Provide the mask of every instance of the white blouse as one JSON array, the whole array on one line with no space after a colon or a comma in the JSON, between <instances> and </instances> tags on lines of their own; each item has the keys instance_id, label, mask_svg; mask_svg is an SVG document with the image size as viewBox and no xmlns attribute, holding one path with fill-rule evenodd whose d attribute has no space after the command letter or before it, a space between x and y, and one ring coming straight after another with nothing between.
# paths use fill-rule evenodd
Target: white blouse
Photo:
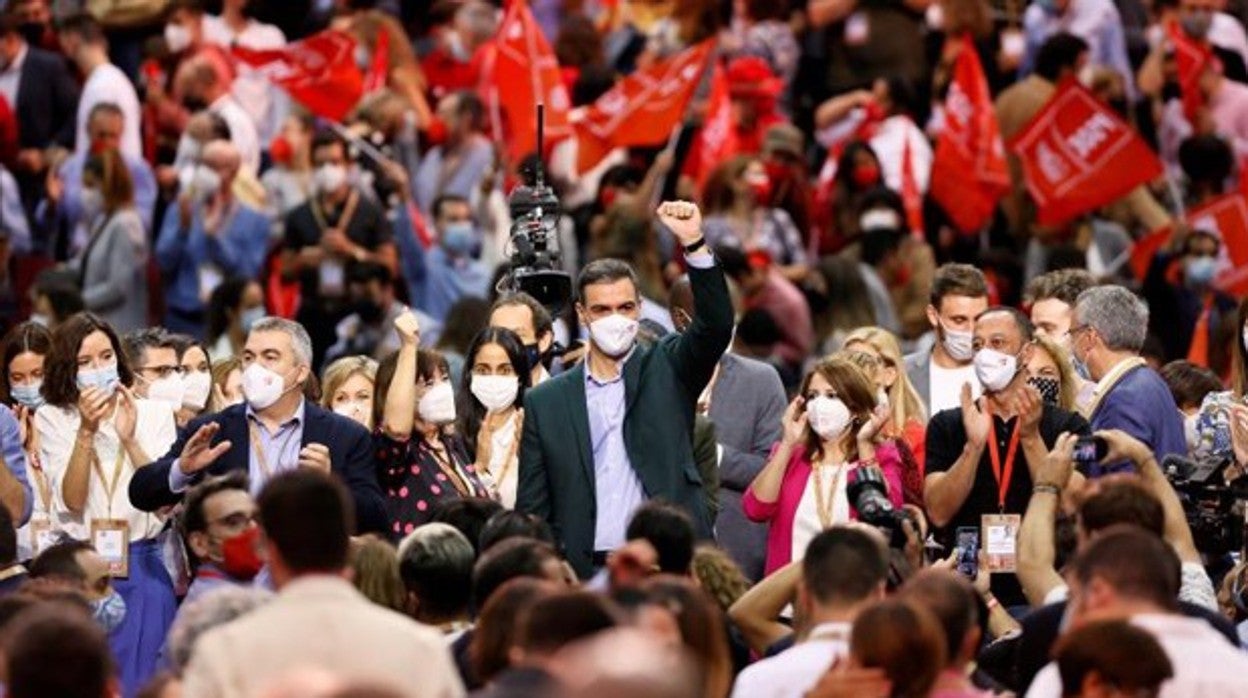
<instances>
[{"instance_id":1,"label":"white blouse","mask_svg":"<svg viewBox=\"0 0 1248 698\"><path fill-rule=\"evenodd\" d=\"M47 522L50 529L55 530L62 528L60 516L56 511L55 500L51 491L52 486L48 478L46 470L42 468L42 453L33 454L27 451L27 475L30 483L33 500L30 520L17 530L18 560L28 560L34 558L35 546L33 524ZM36 467L36 457L40 461Z\"/></svg>"},{"instance_id":2,"label":"white blouse","mask_svg":"<svg viewBox=\"0 0 1248 698\"><path fill-rule=\"evenodd\" d=\"M36 426L39 432L43 466L53 493L54 526L76 539L89 540L92 519L122 519L129 522L131 542L155 537L163 527L163 517L139 511L130 504L128 492L134 469L148 464L134 464L122 448L114 426L114 415L102 421L94 439L99 465L105 477L111 480L120 455L120 473L110 499L106 486L95 467L91 468L86 504L82 515L71 514L64 501L62 487L80 423L80 415L77 407L65 408L45 405L36 412ZM147 456L153 460L163 457L176 439L176 426L172 405L138 398L136 402L137 411L136 440Z\"/></svg>"},{"instance_id":3,"label":"white blouse","mask_svg":"<svg viewBox=\"0 0 1248 698\"><path fill-rule=\"evenodd\" d=\"M794 516L791 555L794 561L803 559L807 547L812 539L825 529L819 515L816 488L819 483L823 486L823 501L827 502L831 496L831 524L847 523L850 519L850 508L847 491L850 465L846 464L820 466L812 465L812 470ZM814 470L817 467L821 468L820 477L816 477Z\"/></svg>"},{"instance_id":4,"label":"white blouse","mask_svg":"<svg viewBox=\"0 0 1248 698\"><path fill-rule=\"evenodd\" d=\"M519 428L518 411L513 413L508 422L491 435L490 461L487 465L488 473L478 474L493 494L497 493L499 502L507 509L515 508L518 480L518 454L517 441L519 437Z\"/></svg>"}]
</instances>

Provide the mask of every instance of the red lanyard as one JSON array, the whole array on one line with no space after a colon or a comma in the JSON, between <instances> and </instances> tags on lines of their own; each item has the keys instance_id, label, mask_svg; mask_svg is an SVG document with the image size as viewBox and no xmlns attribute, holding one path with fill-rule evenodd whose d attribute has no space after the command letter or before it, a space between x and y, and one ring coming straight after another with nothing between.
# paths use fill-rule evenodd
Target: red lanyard
<instances>
[{"instance_id":1,"label":"red lanyard","mask_svg":"<svg viewBox=\"0 0 1248 698\"><path fill-rule=\"evenodd\" d=\"M1016 416L1012 429L1005 462L1003 468L1001 462L997 443L996 426L989 401L985 398L984 402L987 414L990 421L992 433L989 438L990 456L994 475L998 485L998 496L1000 511L1004 513L1006 497L1012 480L1014 465L1020 438L1020 429L1021 417Z\"/></svg>"}]
</instances>

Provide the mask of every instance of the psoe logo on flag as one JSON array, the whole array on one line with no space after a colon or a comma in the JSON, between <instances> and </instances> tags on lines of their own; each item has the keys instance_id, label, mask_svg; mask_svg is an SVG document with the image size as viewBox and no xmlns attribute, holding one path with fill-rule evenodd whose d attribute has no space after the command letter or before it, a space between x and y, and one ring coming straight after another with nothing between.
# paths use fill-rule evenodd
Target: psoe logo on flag
<instances>
[{"instance_id":1,"label":"psoe logo on flag","mask_svg":"<svg viewBox=\"0 0 1248 698\"><path fill-rule=\"evenodd\" d=\"M1070 135L1066 139L1068 145L1081 159L1090 160L1093 153L1106 142L1109 137L1119 126L1107 115L1101 112L1096 112L1087 119Z\"/></svg>"},{"instance_id":2,"label":"psoe logo on flag","mask_svg":"<svg viewBox=\"0 0 1248 698\"><path fill-rule=\"evenodd\" d=\"M1044 141L1039 141L1036 146L1035 155L1036 161L1042 174L1048 182L1053 183L1061 181L1069 175L1070 169L1065 160Z\"/></svg>"}]
</instances>

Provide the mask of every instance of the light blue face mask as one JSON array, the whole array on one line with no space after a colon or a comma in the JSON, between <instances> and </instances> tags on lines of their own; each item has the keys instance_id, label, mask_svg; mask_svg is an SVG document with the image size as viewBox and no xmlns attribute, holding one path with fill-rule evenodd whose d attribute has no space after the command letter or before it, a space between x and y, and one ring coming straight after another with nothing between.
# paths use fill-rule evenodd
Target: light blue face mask
<instances>
[{"instance_id":1,"label":"light blue face mask","mask_svg":"<svg viewBox=\"0 0 1248 698\"><path fill-rule=\"evenodd\" d=\"M1217 262L1216 258L1209 256L1201 256L1186 260L1184 267L1184 277L1189 286L1199 287L1203 288L1212 283L1216 272Z\"/></svg>"},{"instance_id":2,"label":"light blue face mask","mask_svg":"<svg viewBox=\"0 0 1248 698\"><path fill-rule=\"evenodd\" d=\"M248 333L253 325L267 315L264 306L256 306L245 310L240 315L239 319L240 327L244 333Z\"/></svg>"},{"instance_id":3,"label":"light blue face mask","mask_svg":"<svg viewBox=\"0 0 1248 698\"><path fill-rule=\"evenodd\" d=\"M41 381L36 383L24 385L12 385L10 392L14 400L21 405L31 409L37 409L44 404L44 399L41 393Z\"/></svg>"},{"instance_id":4,"label":"light blue face mask","mask_svg":"<svg viewBox=\"0 0 1248 698\"><path fill-rule=\"evenodd\" d=\"M113 588L107 597L92 602L92 608L93 618L107 633L111 633L123 624L127 610L125 599Z\"/></svg>"},{"instance_id":5,"label":"light blue face mask","mask_svg":"<svg viewBox=\"0 0 1248 698\"><path fill-rule=\"evenodd\" d=\"M95 387L110 397L114 394L120 382L116 363L96 370L79 370L76 379L78 390L82 391L89 387Z\"/></svg>"},{"instance_id":6,"label":"light blue face mask","mask_svg":"<svg viewBox=\"0 0 1248 698\"><path fill-rule=\"evenodd\" d=\"M477 242L477 238L474 227L471 222L459 222L446 225L442 231L441 244L448 254L454 257L459 258L471 256L475 249Z\"/></svg>"}]
</instances>

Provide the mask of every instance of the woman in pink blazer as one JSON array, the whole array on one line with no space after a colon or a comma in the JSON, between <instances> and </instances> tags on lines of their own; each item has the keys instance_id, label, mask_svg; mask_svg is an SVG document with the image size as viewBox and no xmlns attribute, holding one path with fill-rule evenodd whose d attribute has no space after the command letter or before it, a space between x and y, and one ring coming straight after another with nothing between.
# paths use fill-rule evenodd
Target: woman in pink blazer
<instances>
[{"instance_id":1,"label":"woman in pink blazer","mask_svg":"<svg viewBox=\"0 0 1248 698\"><path fill-rule=\"evenodd\" d=\"M890 500L897 509L902 508L902 465L898 451L893 442L877 438L889 417L888 411L877 407L877 390L858 366L843 358L830 358L819 362L804 379L799 396L791 403L784 417L782 440L774 447L767 464L746 490L742 501L745 515L753 521L769 523L768 546L765 567L766 575L803 556L806 546L817 533L829 527L855 519L857 515L848 499L848 486L857 469L877 466L884 475Z\"/></svg>"}]
</instances>

